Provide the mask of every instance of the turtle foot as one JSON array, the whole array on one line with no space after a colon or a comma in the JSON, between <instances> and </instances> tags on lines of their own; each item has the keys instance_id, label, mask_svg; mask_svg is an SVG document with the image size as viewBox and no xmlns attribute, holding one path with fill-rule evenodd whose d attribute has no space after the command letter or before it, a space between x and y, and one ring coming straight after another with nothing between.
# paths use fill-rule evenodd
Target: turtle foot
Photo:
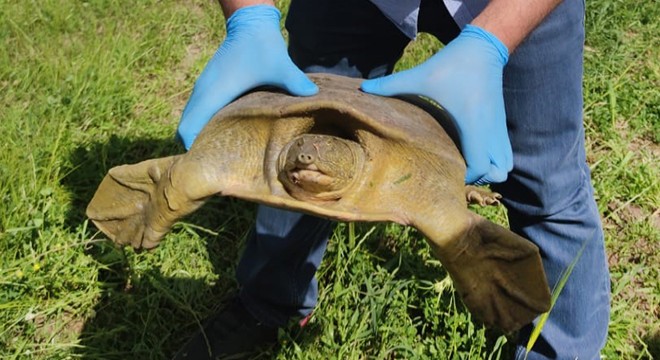
<instances>
[{"instance_id":1,"label":"turtle foot","mask_svg":"<svg viewBox=\"0 0 660 360\"><path fill-rule=\"evenodd\" d=\"M493 192L485 188L480 188L475 186L467 185L465 191L466 189L466 199L469 204L474 204L482 206L496 205L500 204L501 195L499 193Z\"/></svg>"},{"instance_id":2,"label":"turtle foot","mask_svg":"<svg viewBox=\"0 0 660 360\"><path fill-rule=\"evenodd\" d=\"M534 244L510 231L475 214L471 213L471 225L460 240L445 244L438 254L444 266L448 270L463 301L473 314L489 325L497 327L507 332L512 332L531 322L537 315L548 310L550 305L550 294L538 249Z\"/></svg>"},{"instance_id":3,"label":"turtle foot","mask_svg":"<svg viewBox=\"0 0 660 360\"><path fill-rule=\"evenodd\" d=\"M131 245L135 248L152 248L158 245L159 241L169 229L173 223L168 221L162 216L164 195L163 191L159 191L159 185L162 175L167 173L168 169L173 165L175 156L157 159L149 160L136 164L118 166L111 169L100 184L86 211L87 215L99 229L118 245Z\"/></svg>"}]
</instances>

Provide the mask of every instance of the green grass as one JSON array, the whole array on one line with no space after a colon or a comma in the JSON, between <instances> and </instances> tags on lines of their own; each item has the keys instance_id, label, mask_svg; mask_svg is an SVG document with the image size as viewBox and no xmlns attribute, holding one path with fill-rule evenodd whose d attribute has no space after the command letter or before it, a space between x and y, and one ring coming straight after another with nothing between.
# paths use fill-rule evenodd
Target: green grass
<instances>
[{"instance_id":1,"label":"green grass","mask_svg":"<svg viewBox=\"0 0 660 360\"><path fill-rule=\"evenodd\" d=\"M217 310L236 287L234 271L240 250L254 217L254 205L231 199L217 199L177 226L158 250L143 253L112 248L85 220L84 209L105 172L116 165L183 151L172 138L181 112L195 78L221 41L224 27L217 4L207 1L0 1L0 269L0 359L162 359L170 357L205 316ZM605 355L609 359L660 359L660 166L660 72L659 7L653 2L588 0L585 82L585 115L589 157L599 206L604 222L612 276L613 309ZM511 353L511 342L473 322L454 293L445 273L417 232L394 225L357 224L354 228L341 224L334 234L319 275L321 283L320 302L309 325L303 333L292 327L280 334L283 345L263 354L261 358L296 359L390 359L399 358L500 359ZM407 50L401 69L419 63L439 45L425 35ZM495 221L507 221L501 208L483 212Z\"/></svg>"}]
</instances>

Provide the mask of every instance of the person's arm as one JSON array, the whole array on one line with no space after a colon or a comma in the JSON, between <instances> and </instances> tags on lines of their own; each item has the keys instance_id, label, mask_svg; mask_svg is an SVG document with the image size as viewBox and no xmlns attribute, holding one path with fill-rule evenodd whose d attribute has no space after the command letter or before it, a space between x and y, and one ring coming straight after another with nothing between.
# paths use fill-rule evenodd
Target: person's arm
<instances>
[{"instance_id":1,"label":"person's arm","mask_svg":"<svg viewBox=\"0 0 660 360\"><path fill-rule=\"evenodd\" d=\"M562 0L492 0L480 14L472 21L472 25L477 26L491 33L503 43L512 54L517 47L541 22Z\"/></svg>"},{"instance_id":2,"label":"person's arm","mask_svg":"<svg viewBox=\"0 0 660 360\"><path fill-rule=\"evenodd\" d=\"M510 55L539 23L559 4L561 0L492 0L471 24L465 26L457 38L448 43L446 47L417 67L381 78L364 81L361 87L363 91L379 95L390 96L407 94L424 96L433 100L445 108L453 117L457 128L461 151L467 166L465 181L469 183L483 184L504 181L513 167L513 155L507 129L503 93L503 70Z\"/></svg>"},{"instance_id":3,"label":"person's arm","mask_svg":"<svg viewBox=\"0 0 660 360\"><path fill-rule=\"evenodd\" d=\"M243 7L257 5L266 5L275 6L273 0L218 0L222 8L225 18L228 19L232 16L235 11Z\"/></svg>"},{"instance_id":4,"label":"person's arm","mask_svg":"<svg viewBox=\"0 0 660 360\"><path fill-rule=\"evenodd\" d=\"M280 23L281 14L271 0L224 0L220 2L227 21L227 33L223 42L198 78L182 115L177 133L187 150L191 147L195 139L214 114L240 95L258 86L271 85L284 89L293 95L308 96L318 92L318 87L306 77L300 69L293 63L288 54L286 44L281 34Z\"/></svg>"}]
</instances>

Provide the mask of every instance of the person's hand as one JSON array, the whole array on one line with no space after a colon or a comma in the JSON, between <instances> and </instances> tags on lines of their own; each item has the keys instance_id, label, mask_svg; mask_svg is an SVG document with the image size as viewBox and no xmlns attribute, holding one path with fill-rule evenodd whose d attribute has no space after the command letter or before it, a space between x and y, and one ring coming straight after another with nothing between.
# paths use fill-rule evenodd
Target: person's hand
<instances>
[{"instance_id":1,"label":"person's hand","mask_svg":"<svg viewBox=\"0 0 660 360\"><path fill-rule=\"evenodd\" d=\"M503 95L503 69L508 59L508 50L495 36L476 26L467 25L457 38L450 42L446 47L417 67L381 78L363 81L361 89L366 92L384 96L403 95L419 95L427 97L444 107L453 117L457 128L461 146L461 150L467 164L466 183L482 184L506 181L507 173L513 168L512 151L507 131Z\"/></svg>"},{"instance_id":2,"label":"person's hand","mask_svg":"<svg viewBox=\"0 0 660 360\"><path fill-rule=\"evenodd\" d=\"M227 20L227 36L196 82L191 96L183 112L177 132L186 149L190 148L199 133L216 112L245 92L258 86L269 85L280 87L297 96L307 96L316 94L319 90L292 61L288 55L285 43L280 31L280 13L275 7L267 5L258 5L240 8Z\"/></svg>"}]
</instances>

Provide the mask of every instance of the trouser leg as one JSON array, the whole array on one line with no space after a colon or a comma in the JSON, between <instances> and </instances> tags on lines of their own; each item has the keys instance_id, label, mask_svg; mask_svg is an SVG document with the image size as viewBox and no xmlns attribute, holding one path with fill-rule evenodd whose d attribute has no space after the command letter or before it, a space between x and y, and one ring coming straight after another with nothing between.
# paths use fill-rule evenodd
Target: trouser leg
<instances>
[{"instance_id":1,"label":"trouser leg","mask_svg":"<svg viewBox=\"0 0 660 360\"><path fill-rule=\"evenodd\" d=\"M260 321L270 326L283 326L290 318L309 315L315 305L318 291L318 284L314 276L325 250L328 237L334 227L331 221L294 212L277 209L265 206L259 206L255 225L237 269L237 278L241 286L239 295L246 308Z\"/></svg>"},{"instance_id":2,"label":"trouser leg","mask_svg":"<svg viewBox=\"0 0 660 360\"><path fill-rule=\"evenodd\" d=\"M603 234L598 211L595 203L585 154L584 131L582 121L582 56L584 37L584 5L582 0L566 0L550 15L512 55L504 73L504 93L509 133L514 153L514 167L506 183L493 186L504 196L512 230L535 242L540 249L550 286L557 284L563 272L577 255L584 244L584 250L550 315L539 340L528 359L597 359L606 337L609 314L609 276L604 249ZM532 327L521 330L517 355L521 359Z\"/></svg>"},{"instance_id":3,"label":"trouser leg","mask_svg":"<svg viewBox=\"0 0 660 360\"><path fill-rule=\"evenodd\" d=\"M566 0L541 24L511 56L504 74L504 93L509 133L514 155L514 168L505 184L494 184L494 189L502 193L509 212L511 229L536 243L540 248L547 277L551 286L557 283L562 273L570 264L584 245L584 250L552 312L535 347L527 359L597 359L606 339L609 316L609 276L604 249L604 240L598 211L595 202L584 147L584 131L582 121L582 75L584 32L584 0ZM448 34L432 22L425 24L438 11L420 12L420 29L430 32L446 42ZM518 341L517 357L522 359L532 326L528 326L521 331Z\"/></svg>"},{"instance_id":4,"label":"trouser leg","mask_svg":"<svg viewBox=\"0 0 660 360\"><path fill-rule=\"evenodd\" d=\"M273 326L282 326L289 318L308 315L315 305L318 293L318 285L315 274L323 256L328 238L333 228L332 222L308 215L261 206L258 210L256 223L237 269L237 278L241 286L240 297L246 308L260 321ZM287 22L290 39L289 52L294 62L305 72L323 72L355 77L372 77L384 75L392 71L394 64L401 54L408 40L367 1L294 0L290 7Z\"/></svg>"}]
</instances>

